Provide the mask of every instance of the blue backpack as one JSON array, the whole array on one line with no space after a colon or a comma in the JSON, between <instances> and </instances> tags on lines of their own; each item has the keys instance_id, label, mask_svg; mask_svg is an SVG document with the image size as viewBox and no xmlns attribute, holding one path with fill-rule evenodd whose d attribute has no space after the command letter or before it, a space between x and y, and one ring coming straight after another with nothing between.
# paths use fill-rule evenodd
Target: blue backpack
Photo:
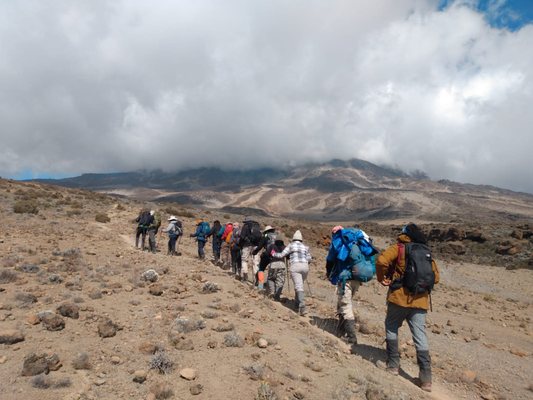
<instances>
[{"instance_id":1,"label":"blue backpack","mask_svg":"<svg viewBox=\"0 0 533 400\"><path fill-rule=\"evenodd\" d=\"M208 235L211 229L209 223L204 221L204 222L201 223L200 227L200 231L201 235L205 237L206 236Z\"/></svg>"},{"instance_id":2,"label":"blue backpack","mask_svg":"<svg viewBox=\"0 0 533 400\"><path fill-rule=\"evenodd\" d=\"M221 238L224 233L225 229L225 225L221 226L221 227L217 234L216 234L218 238Z\"/></svg>"},{"instance_id":3,"label":"blue backpack","mask_svg":"<svg viewBox=\"0 0 533 400\"><path fill-rule=\"evenodd\" d=\"M333 236L331 246L326 260L336 263L329 277L330 283L335 284L342 282L343 289L346 281L355 279L361 282L367 282L374 278L375 272L375 263L374 256L377 252L362 230L354 228L345 228L338 232Z\"/></svg>"},{"instance_id":4,"label":"blue backpack","mask_svg":"<svg viewBox=\"0 0 533 400\"><path fill-rule=\"evenodd\" d=\"M352 244L349 258L351 259L352 263L351 271L353 279L357 280L361 282L367 282L373 279L376 272L375 260L373 255L368 256L363 253L359 244L359 242ZM362 247L364 248L366 244L362 242Z\"/></svg>"}]
</instances>

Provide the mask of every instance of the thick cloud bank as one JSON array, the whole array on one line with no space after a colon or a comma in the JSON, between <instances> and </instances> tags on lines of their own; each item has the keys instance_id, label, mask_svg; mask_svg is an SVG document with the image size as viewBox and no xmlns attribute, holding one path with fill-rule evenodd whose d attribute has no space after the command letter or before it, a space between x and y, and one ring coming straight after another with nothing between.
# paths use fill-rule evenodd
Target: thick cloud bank
<instances>
[{"instance_id":1,"label":"thick cloud bank","mask_svg":"<svg viewBox=\"0 0 533 400\"><path fill-rule=\"evenodd\" d=\"M341 0L228 0L176 1L102 0L42 2L21 0L0 2L0 174L13 176L23 171L58 174L162 168L168 170L202 166L237 168L292 165L304 162L356 157L409 170L422 169L433 178L447 178L465 182L486 183L532 192L533 148L533 24L512 32L491 27L480 13L463 1L439 11L437 0L385 0L363 1Z\"/></svg>"}]
</instances>

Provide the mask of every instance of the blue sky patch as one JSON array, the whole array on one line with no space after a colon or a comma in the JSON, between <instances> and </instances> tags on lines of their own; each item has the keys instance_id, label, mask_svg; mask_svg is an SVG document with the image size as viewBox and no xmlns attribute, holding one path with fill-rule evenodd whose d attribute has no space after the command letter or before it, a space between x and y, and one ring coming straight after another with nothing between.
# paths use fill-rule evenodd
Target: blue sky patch
<instances>
[{"instance_id":1,"label":"blue sky patch","mask_svg":"<svg viewBox=\"0 0 533 400\"><path fill-rule=\"evenodd\" d=\"M519 30L522 26L533 23L533 0L480 0L472 2L472 7L483 13L488 23L492 26L498 28L504 28L513 31ZM444 10L458 0L440 0L439 6L439 10Z\"/></svg>"}]
</instances>

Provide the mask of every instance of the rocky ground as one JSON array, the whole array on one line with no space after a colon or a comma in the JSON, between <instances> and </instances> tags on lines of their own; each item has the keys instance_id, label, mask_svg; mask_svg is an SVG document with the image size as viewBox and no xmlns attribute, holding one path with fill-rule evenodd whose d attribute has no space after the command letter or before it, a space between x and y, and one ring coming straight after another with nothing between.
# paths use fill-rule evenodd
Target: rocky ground
<instances>
[{"instance_id":1,"label":"rocky ground","mask_svg":"<svg viewBox=\"0 0 533 400\"><path fill-rule=\"evenodd\" d=\"M375 282L363 286L355 299L360 344L351 348L335 335L335 290L323 277L323 261L326 251L321 232L327 227L312 228L304 222L268 220L290 235L292 228L302 226L316 260L312 265L308 289L310 314L299 318L290 307L292 302L276 303L208 261L196 260L194 242L186 236L180 245L182 255L177 257L141 252L133 247L133 220L142 204L88 192L0 180L1 212L4 229L0 235L0 399L164 399L168 398L243 399L533 399L532 344L531 328L533 271L525 269L506 269L442 256L442 282L433 293L433 312L429 314L428 329L434 365L434 392L426 395L414 383L417 370L408 328L402 327L402 374L395 378L375 366L384 356L385 289ZM389 244L393 227L371 228L378 246ZM191 232L196 211L179 210L186 234ZM472 248L462 233L454 240L443 239L439 244L458 243L470 254ZM202 215L210 219L239 219L243 217L213 212ZM521 249L528 248L528 227L522 227ZM293 296L287 288L283 294L291 300ZM33 205L39 210L37 214L28 213ZM159 243L164 250L164 237Z\"/></svg>"}]
</instances>

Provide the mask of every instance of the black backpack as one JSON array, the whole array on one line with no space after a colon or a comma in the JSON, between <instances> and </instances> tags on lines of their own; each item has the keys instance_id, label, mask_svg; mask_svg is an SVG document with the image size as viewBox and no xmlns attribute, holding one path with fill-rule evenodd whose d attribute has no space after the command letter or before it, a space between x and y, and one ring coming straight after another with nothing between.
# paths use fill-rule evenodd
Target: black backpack
<instances>
[{"instance_id":1,"label":"black backpack","mask_svg":"<svg viewBox=\"0 0 533 400\"><path fill-rule=\"evenodd\" d=\"M402 280L403 285L411 294L416 295L427 293L430 293L435 283L435 274L432 267L432 257L430 248L426 245L421 243L408 243L403 246L405 250L405 271Z\"/></svg>"},{"instance_id":2,"label":"black backpack","mask_svg":"<svg viewBox=\"0 0 533 400\"><path fill-rule=\"evenodd\" d=\"M153 217L151 216L150 212L143 212L140 217L139 221L139 225L143 227L147 227L151 224L152 220Z\"/></svg>"},{"instance_id":3,"label":"black backpack","mask_svg":"<svg viewBox=\"0 0 533 400\"><path fill-rule=\"evenodd\" d=\"M261 231L259 223L255 221L246 221L242 229L240 238L241 242L248 242L252 245L256 246L259 245L263 235Z\"/></svg>"}]
</instances>

